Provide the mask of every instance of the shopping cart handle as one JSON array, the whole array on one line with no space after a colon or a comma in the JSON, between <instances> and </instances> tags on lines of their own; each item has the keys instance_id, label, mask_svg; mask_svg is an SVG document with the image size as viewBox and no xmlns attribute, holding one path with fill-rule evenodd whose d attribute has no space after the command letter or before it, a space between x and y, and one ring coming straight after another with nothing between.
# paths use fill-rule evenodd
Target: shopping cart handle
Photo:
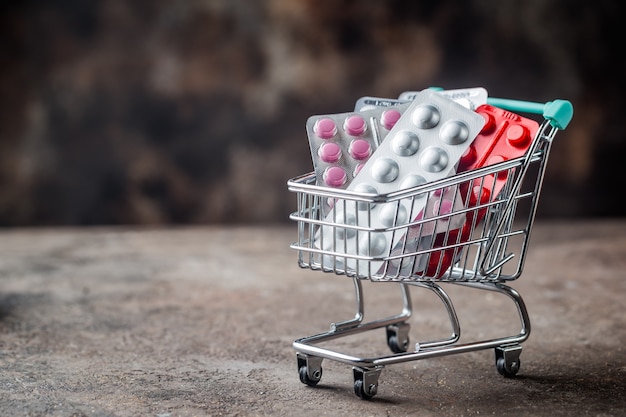
<instances>
[{"instance_id":1,"label":"shopping cart handle","mask_svg":"<svg viewBox=\"0 0 626 417\"><path fill-rule=\"evenodd\" d=\"M573 106L570 101L558 99L545 103L540 103L517 100L496 98L488 97L487 103L497 107L516 112L521 112L537 114L541 114L547 120L549 120L552 126L559 129L564 130L570 122L573 116ZM443 91L441 87L432 86L428 88L437 91Z\"/></svg>"},{"instance_id":2,"label":"shopping cart handle","mask_svg":"<svg viewBox=\"0 0 626 417\"><path fill-rule=\"evenodd\" d=\"M513 111L541 114L547 120L549 120L551 125L559 129L564 130L570 122L573 116L573 107L570 101L559 99L545 103L530 102L517 100L494 98L488 98L486 102L494 106Z\"/></svg>"}]
</instances>

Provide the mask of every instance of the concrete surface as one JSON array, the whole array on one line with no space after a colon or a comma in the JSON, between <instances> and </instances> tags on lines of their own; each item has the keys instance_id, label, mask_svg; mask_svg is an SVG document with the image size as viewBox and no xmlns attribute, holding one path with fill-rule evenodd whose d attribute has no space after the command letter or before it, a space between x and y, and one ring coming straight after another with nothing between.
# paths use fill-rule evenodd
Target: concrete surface
<instances>
[{"instance_id":1,"label":"concrete surface","mask_svg":"<svg viewBox=\"0 0 626 417\"><path fill-rule=\"evenodd\" d=\"M540 222L535 227L524 275L512 284L524 296L534 326L522 354L522 367L516 378L503 378L496 372L492 350L482 351L387 366L380 376L379 394L368 402L353 395L351 367L325 359L323 379L315 389L299 383L292 340L328 330L329 323L353 317L352 281L343 277L299 269L289 243L296 238L294 225L258 227L214 227L159 230L106 229L17 229L0 231L0 416L216 416L220 415L351 416L571 416L576 415L617 416L626 414L626 323L623 300L626 289L626 221ZM455 287L449 289L461 321L463 336L486 337L519 330L508 301L497 294ZM445 311L431 293L417 287L412 292L415 312L411 328L425 337L448 334ZM366 312L373 316L401 309L397 284L366 282ZM377 332L335 342L338 349L354 354L386 354L384 331Z\"/></svg>"}]
</instances>

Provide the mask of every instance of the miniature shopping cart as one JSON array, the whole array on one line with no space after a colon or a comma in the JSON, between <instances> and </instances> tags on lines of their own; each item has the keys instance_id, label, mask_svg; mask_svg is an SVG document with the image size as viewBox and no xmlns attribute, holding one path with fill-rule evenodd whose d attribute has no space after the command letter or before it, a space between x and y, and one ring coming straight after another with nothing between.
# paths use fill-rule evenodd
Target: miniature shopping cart
<instances>
[{"instance_id":1,"label":"miniature shopping cart","mask_svg":"<svg viewBox=\"0 0 626 417\"><path fill-rule=\"evenodd\" d=\"M572 105L566 100L556 100L545 104L490 98L488 103L501 109L544 116L529 148L523 156L464 172L408 189L382 195L368 194L316 185L316 176L313 172L288 180L288 189L297 194L297 210L289 217L297 222L298 240L290 246L297 251L300 267L349 277L353 280L356 296L356 315L351 319L331 324L329 331L293 341L300 380L306 385L315 386L322 378L322 360L327 359L351 365L353 369L355 395L363 399L370 399L377 393L379 376L384 366L393 364L485 349L494 349L496 369L505 377L513 377L520 368L521 345L530 335L530 319L521 295L505 283L517 279L521 275L552 141L559 129L565 129L573 115ZM451 299L441 284L455 284L504 294L514 303L522 327L518 334L473 342L460 342L461 327ZM362 221L352 224L328 214L328 205L359 205L359 213L367 219L369 209L378 204L400 207L399 201L423 198L434 199L450 188L459 189L453 211L400 224L395 221L389 228L375 228ZM409 342L410 326L407 320L413 315L409 286L425 288L435 293L446 308L451 328L451 336L443 339L419 341L411 346ZM393 282L400 287L403 305L400 314L365 322L362 281ZM375 329L384 329L391 355L379 357L360 357L319 346L325 342ZM395 243L392 248L381 255L373 256L318 242L333 242L332 234L337 232L358 234L391 233ZM496 198L472 198L471 192L490 178L506 178L506 183ZM455 230L448 220L454 216L465 216L463 231ZM419 235L428 225L431 231L430 237Z\"/></svg>"}]
</instances>

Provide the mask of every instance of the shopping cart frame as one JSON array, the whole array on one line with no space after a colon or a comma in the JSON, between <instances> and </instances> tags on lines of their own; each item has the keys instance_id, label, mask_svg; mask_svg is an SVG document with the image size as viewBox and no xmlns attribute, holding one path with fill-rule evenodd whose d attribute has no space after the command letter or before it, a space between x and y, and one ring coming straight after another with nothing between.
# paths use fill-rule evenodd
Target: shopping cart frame
<instances>
[{"instance_id":1,"label":"shopping cart frame","mask_svg":"<svg viewBox=\"0 0 626 417\"><path fill-rule=\"evenodd\" d=\"M514 377L520 369L521 344L528 339L531 327L528 311L521 295L506 283L518 279L522 272L551 146L557 131L565 129L573 116L573 106L566 100L557 100L543 104L514 100L489 98L488 104L507 110L542 115L544 119L524 156L456 175L406 190L382 195L376 195L317 186L314 172L288 180L288 189L298 195L298 209L289 216L298 226L298 240L290 246L298 252L299 267L347 276L353 279L356 302L355 318L331 324L329 331L295 340L292 345L296 352L298 372L301 382L310 386L316 386L322 378L322 361L326 359L352 365L355 395L363 399L370 399L377 394L379 376L386 365L494 348L496 369L505 377ZM443 243L429 247L408 249L406 243L402 243L400 252L376 256L348 253L333 245L330 249L319 245L320 231L325 228L352 228L355 233L370 233L387 232L400 237L408 228L405 224L382 229L360 225L347 225L329 218L323 208L326 201L368 205L396 203L401 200L435 195L435 191L481 181L487 176L507 175L506 186L496 199L471 205L467 203L456 213L462 215L482 212L481 220L471 224L471 235L468 239L452 238L452 230L443 231ZM461 326L451 298L440 284L449 284L500 293L509 298L515 306L521 327L518 333L495 338L460 343ZM413 351L409 350L409 318L413 315L410 287L424 288L433 292L443 304L447 312L451 330L450 336L442 339L416 342ZM397 282L402 294L402 308L399 314L366 322L362 281ZM319 346L320 343L380 328L385 329L390 355L373 357L360 357ZM446 252L455 254L454 263L449 267L440 259L435 271L402 275L399 268L386 268L394 262L415 262L418 257L430 257ZM438 224L449 217L441 215L409 223L413 227L423 227L427 222ZM528 206L526 210L517 209L522 201ZM354 267L349 266L347 259L352 259ZM370 265L385 265L373 269Z\"/></svg>"}]
</instances>

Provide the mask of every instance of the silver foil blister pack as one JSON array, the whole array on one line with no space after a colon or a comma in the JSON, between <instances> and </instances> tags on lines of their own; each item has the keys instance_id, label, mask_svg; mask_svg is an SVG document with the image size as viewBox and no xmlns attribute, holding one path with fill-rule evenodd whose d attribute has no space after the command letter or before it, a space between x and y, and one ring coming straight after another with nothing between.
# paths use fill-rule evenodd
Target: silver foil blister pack
<instances>
[{"instance_id":1,"label":"silver foil blister pack","mask_svg":"<svg viewBox=\"0 0 626 417\"><path fill-rule=\"evenodd\" d=\"M386 195L447 177L454 172L455 165L484 125L483 117L433 90L424 90L415 97L375 152L368 160L348 186L348 190L377 195ZM358 257L324 259L325 262L345 262L346 266L354 269L367 268L366 275L379 269L383 263L378 261L368 262L372 259L388 256L393 246L408 233L408 224L414 221L427 205L429 199L424 195L388 202L383 204L365 203L347 200L337 201L334 208L326 217L326 221L334 226L322 226L316 235L316 245L325 251Z\"/></svg>"},{"instance_id":2,"label":"silver foil blister pack","mask_svg":"<svg viewBox=\"0 0 626 417\"><path fill-rule=\"evenodd\" d=\"M443 90L432 90L458 103L471 110L474 110L481 105L487 103L488 93L486 89L482 87L476 87L472 88L457 89ZM404 91L399 96L397 100L401 102L414 100L422 91Z\"/></svg>"}]
</instances>

